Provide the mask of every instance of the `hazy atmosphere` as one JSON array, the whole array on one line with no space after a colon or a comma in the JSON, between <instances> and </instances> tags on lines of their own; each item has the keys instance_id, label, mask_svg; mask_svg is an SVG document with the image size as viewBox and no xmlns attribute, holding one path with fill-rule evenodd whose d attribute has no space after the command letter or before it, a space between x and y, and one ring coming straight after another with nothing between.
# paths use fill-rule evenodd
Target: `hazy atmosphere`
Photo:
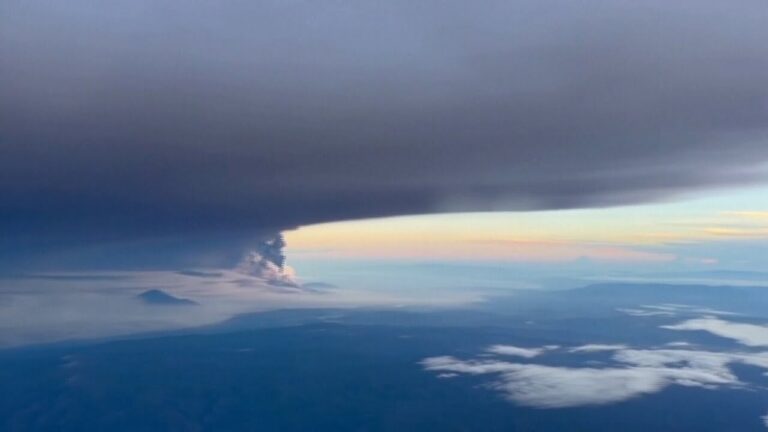
<instances>
[{"instance_id":1,"label":"hazy atmosphere","mask_svg":"<svg viewBox=\"0 0 768 432\"><path fill-rule=\"evenodd\" d=\"M5 0L0 5L0 372L0 431L613 431L768 431L768 24L768 4L761 0L639 1L621 0L349 1Z\"/></svg>"}]
</instances>

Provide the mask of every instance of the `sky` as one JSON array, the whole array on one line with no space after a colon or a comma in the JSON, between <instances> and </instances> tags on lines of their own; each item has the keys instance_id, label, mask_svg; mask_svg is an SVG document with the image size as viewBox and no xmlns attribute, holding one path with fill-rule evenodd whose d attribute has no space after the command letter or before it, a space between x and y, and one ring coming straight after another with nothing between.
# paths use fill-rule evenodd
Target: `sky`
<instances>
[{"instance_id":1,"label":"sky","mask_svg":"<svg viewBox=\"0 0 768 432\"><path fill-rule=\"evenodd\" d=\"M711 192L669 202L596 209L561 210L557 211L457 213L425 216L408 216L314 225L287 232L286 237L293 258L390 259L496 261L520 263L547 263L555 265L586 259L593 261L638 266L680 264L703 269L763 270L767 264L764 251L768 251L768 185Z\"/></svg>"},{"instance_id":2,"label":"sky","mask_svg":"<svg viewBox=\"0 0 768 432\"><path fill-rule=\"evenodd\" d=\"M456 212L596 209L679 200L692 194L760 185L768 178L768 44L768 7L760 0L682 2L614 0L490 1L472 5L462 1L246 1L208 2L124 0L9 1L0 6L0 262L7 268L115 266L172 268L187 265L233 265L243 249L280 231L316 223L391 216Z\"/></svg>"},{"instance_id":3,"label":"sky","mask_svg":"<svg viewBox=\"0 0 768 432\"><path fill-rule=\"evenodd\" d=\"M242 310L242 298L262 307L279 305L449 303L475 301L483 289L563 287L600 277L647 277L653 273L719 271L759 272L766 267L768 219L768 10L765 0L651 0L379 1L231 0L220 2L169 0L7 0L0 3L0 308L15 307L0 327L16 331L17 318L49 314L62 332L89 332L87 309L134 311L133 295L152 286L217 304L205 320ZM36 321L26 319L25 337L35 338ZM451 263L452 267L419 266L413 263ZM95 295L86 304L71 295ZM464 291L432 289L445 284Z\"/></svg>"}]
</instances>

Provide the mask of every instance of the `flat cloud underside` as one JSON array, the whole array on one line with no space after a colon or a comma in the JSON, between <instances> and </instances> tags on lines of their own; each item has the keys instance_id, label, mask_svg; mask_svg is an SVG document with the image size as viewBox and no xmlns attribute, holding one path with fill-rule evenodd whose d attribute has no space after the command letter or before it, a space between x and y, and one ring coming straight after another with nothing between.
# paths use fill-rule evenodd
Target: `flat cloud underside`
<instances>
[{"instance_id":1,"label":"flat cloud underside","mask_svg":"<svg viewBox=\"0 0 768 432\"><path fill-rule=\"evenodd\" d=\"M518 210L595 207L660 200L702 188L738 185L762 180L768 155L768 27L768 5L757 0L685 2L619 0L483 2L245 2L117 1L28 2L4 1L0 15L0 123L0 236L7 245L28 244L34 238L112 239L129 236L159 236L216 230L275 229L328 220L460 210Z\"/></svg>"}]
</instances>

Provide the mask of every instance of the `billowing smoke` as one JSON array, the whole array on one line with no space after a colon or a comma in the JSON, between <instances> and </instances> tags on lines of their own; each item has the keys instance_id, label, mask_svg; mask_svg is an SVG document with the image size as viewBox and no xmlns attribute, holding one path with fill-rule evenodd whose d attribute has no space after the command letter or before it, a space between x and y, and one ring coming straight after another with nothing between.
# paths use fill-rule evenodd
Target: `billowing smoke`
<instances>
[{"instance_id":1,"label":"billowing smoke","mask_svg":"<svg viewBox=\"0 0 768 432\"><path fill-rule=\"evenodd\" d=\"M263 258L276 266L282 271L285 265L285 256L283 252L283 249L286 245L284 238L282 234L278 234L272 238L262 242L258 245L256 250Z\"/></svg>"},{"instance_id":2,"label":"billowing smoke","mask_svg":"<svg viewBox=\"0 0 768 432\"><path fill-rule=\"evenodd\" d=\"M247 252L236 267L236 271L245 274L258 277L263 279L272 285L281 286L300 287L300 285L295 279L293 269L284 264L286 259L283 250L286 244L282 234L278 234L273 237L259 243L254 250Z\"/></svg>"}]
</instances>

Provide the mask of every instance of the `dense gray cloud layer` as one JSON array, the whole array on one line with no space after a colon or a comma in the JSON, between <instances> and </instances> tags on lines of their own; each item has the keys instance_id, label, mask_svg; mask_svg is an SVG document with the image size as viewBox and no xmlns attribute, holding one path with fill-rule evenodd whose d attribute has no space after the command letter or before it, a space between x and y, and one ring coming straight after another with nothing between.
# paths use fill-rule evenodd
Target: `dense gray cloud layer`
<instances>
[{"instance_id":1,"label":"dense gray cloud layer","mask_svg":"<svg viewBox=\"0 0 768 432\"><path fill-rule=\"evenodd\" d=\"M734 185L761 180L768 151L768 5L763 0L641 1L630 0L407 1L141 1L6 1L0 5L0 236L8 247L29 247L42 239L97 240L248 229L274 229L326 220L450 210L539 209L606 206L661 199L700 188Z\"/></svg>"}]
</instances>

